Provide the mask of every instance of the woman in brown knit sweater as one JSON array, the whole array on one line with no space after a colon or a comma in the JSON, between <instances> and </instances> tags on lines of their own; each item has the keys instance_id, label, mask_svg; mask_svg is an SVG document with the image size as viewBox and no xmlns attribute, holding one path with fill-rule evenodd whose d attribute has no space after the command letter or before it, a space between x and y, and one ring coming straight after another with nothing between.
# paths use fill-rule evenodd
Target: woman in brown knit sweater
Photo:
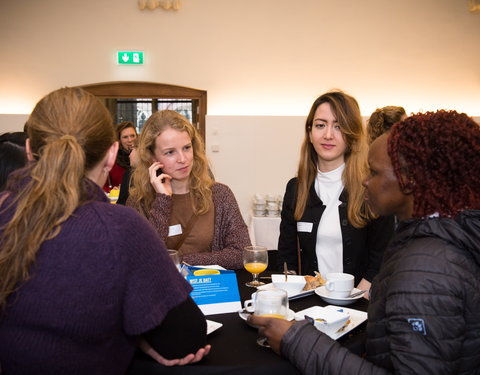
<instances>
[{"instance_id":1,"label":"woman in brown knit sweater","mask_svg":"<svg viewBox=\"0 0 480 375\"><path fill-rule=\"evenodd\" d=\"M229 269L243 268L242 249L250 244L247 227L243 220L233 193L227 186L214 181L210 173L202 140L197 131L187 119L174 111L165 110L154 113L147 121L141 133L138 146L139 162L132 175L133 183L127 205L133 207L150 221L170 249L178 249L185 262L194 265L218 264Z\"/></svg>"}]
</instances>

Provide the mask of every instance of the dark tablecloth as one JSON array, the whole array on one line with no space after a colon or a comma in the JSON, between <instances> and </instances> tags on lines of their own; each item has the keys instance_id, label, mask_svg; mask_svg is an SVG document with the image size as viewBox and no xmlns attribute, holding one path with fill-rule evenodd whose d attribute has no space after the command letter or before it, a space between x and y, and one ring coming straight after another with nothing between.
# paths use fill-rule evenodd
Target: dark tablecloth
<instances>
[{"instance_id":1,"label":"dark tablecloth","mask_svg":"<svg viewBox=\"0 0 480 375\"><path fill-rule=\"evenodd\" d=\"M221 328L209 335L208 342L212 347L210 354L200 362L192 365L178 367L165 367L155 364L145 358L136 360L130 373L147 375L152 374L235 374L250 375L259 374L263 375L270 374L281 375L298 374L297 369L286 360L267 348L263 348L256 344L257 330L251 327L235 313L210 315L206 318L223 324ZM358 354L362 354L364 350L364 337L365 323L364 323L338 340L343 345ZM296 300L289 301L290 309L296 312L315 305L322 306L328 305L317 295L313 294ZM257 289L245 287L245 282L251 280L252 276L244 270L238 270L237 277L242 305L245 300L250 299L252 294ZM364 311L368 309L368 301L363 298L348 307ZM270 275L272 271L268 270L260 276Z\"/></svg>"}]
</instances>

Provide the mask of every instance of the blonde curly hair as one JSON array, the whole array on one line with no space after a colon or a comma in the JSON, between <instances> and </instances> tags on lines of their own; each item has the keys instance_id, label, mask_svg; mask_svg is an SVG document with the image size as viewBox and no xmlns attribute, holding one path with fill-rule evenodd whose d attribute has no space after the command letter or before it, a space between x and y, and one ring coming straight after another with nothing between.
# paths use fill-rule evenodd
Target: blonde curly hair
<instances>
[{"instance_id":1,"label":"blonde curly hair","mask_svg":"<svg viewBox=\"0 0 480 375\"><path fill-rule=\"evenodd\" d=\"M139 137L138 145L137 149L139 161L132 174L132 185L130 191L130 197L137 206L141 207L142 214L148 218L148 213L155 199L156 193L150 182L148 169L152 163L152 159L154 155L155 145L156 138L165 130L171 128L183 132L187 132L192 142L193 156L194 156L192 170L189 177L189 189L193 204L193 212L197 215L205 214L210 209L212 202L212 196L211 187L214 181L210 173L208 162L205 154L203 141L200 135L193 125L183 116L176 112L171 110L163 110L154 113L145 123Z\"/></svg>"}]
</instances>

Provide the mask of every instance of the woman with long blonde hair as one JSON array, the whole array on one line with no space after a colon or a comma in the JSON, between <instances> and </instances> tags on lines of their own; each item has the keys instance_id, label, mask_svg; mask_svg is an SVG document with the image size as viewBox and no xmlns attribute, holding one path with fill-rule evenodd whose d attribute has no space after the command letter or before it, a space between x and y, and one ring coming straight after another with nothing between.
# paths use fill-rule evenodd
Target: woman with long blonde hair
<instances>
[{"instance_id":1,"label":"woman with long blonde hair","mask_svg":"<svg viewBox=\"0 0 480 375\"><path fill-rule=\"evenodd\" d=\"M6 189L0 196L0 357L2 371L13 374L74 373L97 374L125 374L132 360L137 342L165 364L181 364L199 360L207 351L205 318L188 294L193 289L180 275L170 259L163 244L147 221L130 209L111 204L101 189L114 162L118 148L110 114L97 98L79 88L64 88L50 93L37 104L28 120L27 154L32 159L28 166L10 176ZM185 319L177 320L180 315L187 316L194 326L184 326ZM174 334L165 333L165 324ZM185 346L193 337L193 345Z\"/></svg>"},{"instance_id":2,"label":"woman with long blonde hair","mask_svg":"<svg viewBox=\"0 0 480 375\"><path fill-rule=\"evenodd\" d=\"M232 192L227 186L214 181L210 172L201 137L195 128L185 117L174 111L164 110L155 113L146 121L139 138L138 150L139 161L133 173L133 180L127 205L133 207L150 221L170 249L178 249L185 262L193 265L206 264L218 264L231 269L243 268L242 251L244 247L250 245L248 231L239 210L238 205Z\"/></svg>"},{"instance_id":3,"label":"woman with long blonde hair","mask_svg":"<svg viewBox=\"0 0 480 375\"><path fill-rule=\"evenodd\" d=\"M358 104L354 98L340 91L331 91L320 96L313 104L306 120L297 177L288 182L281 215L278 261L280 267L285 261L291 270L305 274L311 274L318 270L323 276L331 272L342 272L354 275L356 284L363 290L369 289L371 280L378 271L384 249L393 232L393 218L380 218L376 219L364 201L364 190L362 182L368 173L367 157L368 147Z\"/></svg>"}]
</instances>

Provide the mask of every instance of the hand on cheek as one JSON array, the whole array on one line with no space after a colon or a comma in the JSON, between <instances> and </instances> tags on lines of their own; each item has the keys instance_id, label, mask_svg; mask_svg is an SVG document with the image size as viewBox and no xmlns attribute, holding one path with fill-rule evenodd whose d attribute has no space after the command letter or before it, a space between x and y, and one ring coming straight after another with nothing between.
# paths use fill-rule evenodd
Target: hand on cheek
<instances>
[{"instance_id":1,"label":"hand on cheek","mask_svg":"<svg viewBox=\"0 0 480 375\"><path fill-rule=\"evenodd\" d=\"M151 183L154 189L158 193L165 194L171 196L172 194L171 180L172 178L171 176L164 173L161 169L163 166L163 164L159 162L154 162L149 168L150 183Z\"/></svg>"}]
</instances>

